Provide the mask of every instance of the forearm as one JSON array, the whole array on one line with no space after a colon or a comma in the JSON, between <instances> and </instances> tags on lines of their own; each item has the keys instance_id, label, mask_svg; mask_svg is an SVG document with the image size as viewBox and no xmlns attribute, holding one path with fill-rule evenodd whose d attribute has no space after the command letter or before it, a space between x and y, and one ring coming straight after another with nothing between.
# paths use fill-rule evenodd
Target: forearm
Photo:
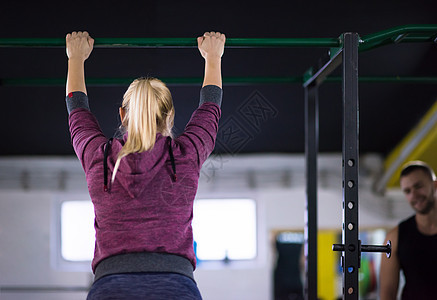
<instances>
[{"instance_id":1,"label":"forearm","mask_svg":"<svg viewBox=\"0 0 437 300\"><path fill-rule=\"evenodd\" d=\"M86 94L87 94L85 82L84 65L84 60L80 59L69 59L68 62L68 69L66 89L66 93L67 95L72 92L82 92Z\"/></svg>"},{"instance_id":2,"label":"forearm","mask_svg":"<svg viewBox=\"0 0 437 300\"><path fill-rule=\"evenodd\" d=\"M396 300L397 298L397 289L396 291L392 290L394 291L381 290L383 291L380 291L380 300Z\"/></svg>"},{"instance_id":3,"label":"forearm","mask_svg":"<svg viewBox=\"0 0 437 300\"><path fill-rule=\"evenodd\" d=\"M204 79L202 87L206 86L207 85L214 85L219 87L222 88L222 84L221 65L221 58L219 57L217 58L209 58L205 60L205 70Z\"/></svg>"},{"instance_id":4,"label":"forearm","mask_svg":"<svg viewBox=\"0 0 437 300\"><path fill-rule=\"evenodd\" d=\"M396 300L399 284L399 277L400 271L399 266L397 262L397 257L395 252L390 259L383 257L381 259L379 279L379 286L380 300Z\"/></svg>"}]
</instances>

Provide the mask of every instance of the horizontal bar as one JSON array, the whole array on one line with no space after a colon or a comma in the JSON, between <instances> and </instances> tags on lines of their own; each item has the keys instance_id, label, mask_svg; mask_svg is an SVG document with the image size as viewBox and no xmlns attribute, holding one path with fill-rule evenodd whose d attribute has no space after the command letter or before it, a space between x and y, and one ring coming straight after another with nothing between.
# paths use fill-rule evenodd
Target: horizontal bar
<instances>
[{"instance_id":1,"label":"horizontal bar","mask_svg":"<svg viewBox=\"0 0 437 300\"><path fill-rule=\"evenodd\" d=\"M230 84L243 85L250 84L277 84L302 83L302 76L292 76L290 77L227 77L223 78L223 84ZM4 78L0 80L0 86L65 86L66 80L65 78ZM87 78L85 83L89 86L127 86L136 78ZM159 77L159 79L169 85L201 85L204 79L200 77L180 77L182 78L174 77Z\"/></svg>"},{"instance_id":2,"label":"horizontal bar","mask_svg":"<svg viewBox=\"0 0 437 300\"><path fill-rule=\"evenodd\" d=\"M392 28L364 36L360 41L359 51L362 51L371 49L391 43L408 42L435 42L437 35L437 24L411 24ZM341 38L228 38L226 42L226 47L235 48L287 47L322 47L333 48L342 46ZM197 42L196 38L95 38L94 48L190 48L197 47ZM0 38L0 48L33 47L39 47L48 48L65 47L65 38Z\"/></svg>"},{"instance_id":3,"label":"horizontal bar","mask_svg":"<svg viewBox=\"0 0 437 300\"><path fill-rule=\"evenodd\" d=\"M289 84L294 83L303 84L303 76L290 76L288 77L223 77L223 84L236 85L267 84ZM0 86L6 87L27 86L65 86L66 78L4 78L0 80ZM382 83L425 84L437 84L437 77L410 77L388 76L364 76L359 78L359 82L366 83ZM127 86L136 78L87 78L86 82L88 86ZM171 78L159 77L162 81L169 85L197 85L202 83L203 78L199 77L188 77L184 78L172 77ZM336 83L340 83L342 78L338 76L333 76L331 77L326 77L325 82Z\"/></svg>"},{"instance_id":4,"label":"horizontal bar","mask_svg":"<svg viewBox=\"0 0 437 300\"><path fill-rule=\"evenodd\" d=\"M389 253L391 252L391 248L387 246L377 245L361 245L361 251L364 252L378 252Z\"/></svg>"},{"instance_id":5,"label":"horizontal bar","mask_svg":"<svg viewBox=\"0 0 437 300\"><path fill-rule=\"evenodd\" d=\"M407 77L391 76L361 76L363 77L359 77L359 82L374 83L411 83L413 84L418 83L429 84L433 84L437 83L437 77L428 77L424 76L420 77L406 76ZM332 82L338 80L340 80L340 77L328 77L325 82Z\"/></svg>"},{"instance_id":6,"label":"horizontal bar","mask_svg":"<svg viewBox=\"0 0 437 300\"><path fill-rule=\"evenodd\" d=\"M360 247L360 251L363 252L379 252L386 253L389 258L391 254L391 241L389 240L387 244L388 245L361 245ZM345 251L346 249L345 245L343 244L333 244L332 249L334 251ZM353 251L356 249L354 248L353 247ZM352 251L352 248L351 249L348 249Z\"/></svg>"},{"instance_id":7,"label":"horizontal bar","mask_svg":"<svg viewBox=\"0 0 437 300\"><path fill-rule=\"evenodd\" d=\"M246 48L269 47L340 47L340 42L338 38L228 38L226 41L226 47L239 47ZM192 48L197 47L197 38L95 38L94 48ZM46 48L61 47L65 47L65 38L0 38L0 48L31 47L42 47Z\"/></svg>"},{"instance_id":8,"label":"horizontal bar","mask_svg":"<svg viewBox=\"0 0 437 300\"><path fill-rule=\"evenodd\" d=\"M390 240L389 239L386 246L376 245L361 245L361 251L364 252L381 252L386 253L387 258L390 258L391 256L392 249L392 245Z\"/></svg>"},{"instance_id":9,"label":"horizontal bar","mask_svg":"<svg viewBox=\"0 0 437 300\"><path fill-rule=\"evenodd\" d=\"M337 38L249 38L231 38L226 40L226 46L237 47L257 47L261 46L268 47L325 47L329 48L334 47L340 47L340 40ZM197 41L196 44L197 47Z\"/></svg>"},{"instance_id":10,"label":"horizontal bar","mask_svg":"<svg viewBox=\"0 0 437 300\"><path fill-rule=\"evenodd\" d=\"M345 251L345 247L344 244L333 244L332 246L332 250L335 251Z\"/></svg>"},{"instance_id":11,"label":"horizontal bar","mask_svg":"<svg viewBox=\"0 0 437 300\"><path fill-rule=\"evenodd\" d=\"M359 50L362 51L368 50L389 44L397 43L416 42L435 42L435 38L437 37L437 24L411 24L409 25L399 26L375 33L364 36L360 41Z\"/></svg>"}]
</instances>

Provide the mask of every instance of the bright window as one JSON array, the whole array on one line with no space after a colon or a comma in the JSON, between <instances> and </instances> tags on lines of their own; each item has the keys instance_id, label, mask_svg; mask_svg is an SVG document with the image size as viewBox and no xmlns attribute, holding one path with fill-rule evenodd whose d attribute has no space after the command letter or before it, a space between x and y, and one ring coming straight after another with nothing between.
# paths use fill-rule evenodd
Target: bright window
<instances>
[{"instance_id":1,"label":"bright window","mask_svg":"<svg viewBox=\"0 0 437 300\"><path fill-rule=\"evenodd\" d=\"M195 241L197 246L196 253L199 260L223 260L226 258L232 260L243 260L254 259L256 255L256 208L255 201L250 199L209 199L207 200L195 200L194 205L193 232Z\"/></svg>"},{"instance_id":2,"label":"bright window","mask_svg":"<svg viewBox=\"0 0 437 300\"><path fill-rule=\"evenodd\" d=\"M95 234L93 225L94 223L94 212L92 203L89 201L66 201L62 203L61 210L61 252L62 258L68 261L89 261L93 259L95 240Z\"/></svg>"},{"instance_id":3,"label":"bright window","mask_svg":"<svg viewBox=\"0 0 437 300\"><path fill-rule=\"evenodd\" d=\"M250 199L209 199L207 200L195 200L194 205L193 231L196 244L196 253L199 260L222 260L226 258L232 260L247 260L256 258L256 210L255 201ZM65 260L74 262L92 260L94 252L95 238L93 204L89 201L63 201L61 207L61 257Z\"/></svg>"}]
</instances>

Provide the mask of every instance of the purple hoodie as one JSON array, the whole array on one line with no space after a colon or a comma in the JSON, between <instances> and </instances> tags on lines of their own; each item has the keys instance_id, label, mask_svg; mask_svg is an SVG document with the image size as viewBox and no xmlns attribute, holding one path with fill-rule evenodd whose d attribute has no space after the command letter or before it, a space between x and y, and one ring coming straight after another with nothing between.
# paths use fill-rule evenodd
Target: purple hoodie
<instances>
[{"instance_id":1,"label":"purple hoodie","mask_svg":"<svg viewBox=\"0 0 437 300\"><path fill-rule=\"evenodd\" d=\"M105 192L103 162L105 145L107 141L95 117L89 110L88 105L79 105L71 110L69 117L71 139L74 149L84 168L90 196L94 205L96 240L94 258L92 264L93 272L102 259L119 254L145 252L174 254L187 258L195 269L196 263L193 247L193 237L191 224L193 216L193 202L196 194L201 166L213 150L218 129L218 124L221 112L219 105L206 99L194 112L183 133L178 137L172 140L157 133L155 147L148 151L128 155L122 159L113 184L109 184L109 190ZM114 139L108 151L108 170L107 181L110 182L117 156L127 138L127 133L122 140ZM80 92L73 92L67 98L67 103L88 103L87 95ZM169 150L170 142L177 171L177 180L174 179Z\"/></svg>"}]
</instances>

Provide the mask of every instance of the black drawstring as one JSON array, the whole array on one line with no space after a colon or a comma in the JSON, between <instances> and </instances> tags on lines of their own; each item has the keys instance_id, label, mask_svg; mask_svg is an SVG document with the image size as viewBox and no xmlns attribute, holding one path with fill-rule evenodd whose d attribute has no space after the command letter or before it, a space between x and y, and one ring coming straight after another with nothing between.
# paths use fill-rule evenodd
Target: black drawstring
<instances>
[{"instance_id":1,"label":"black drawstring","mask_svg":"<svg viewBox=\"0 0 437 300\"><path fill-rule=\"evenodd\" d=\"M172 166L173 171L173 175L174 181L177 181L176 167L171 143L172 141L171 137L168 137L169 143L169 153Z\"/></svg>"},{"instance_id":2,"label":"black drawstring","mask_svg":"<svg viewBox=\"0 0 437 300\"><path fill-rule=\"evenodd\" d=\"M107 179L108 173L107 160L108 154L108 150L111 143L113 139L114 138L110 138L106 143L104 153L103 165L104 175L104 192L107 192L108 190L108 177Z\"/></svg>"}]
</instances>

